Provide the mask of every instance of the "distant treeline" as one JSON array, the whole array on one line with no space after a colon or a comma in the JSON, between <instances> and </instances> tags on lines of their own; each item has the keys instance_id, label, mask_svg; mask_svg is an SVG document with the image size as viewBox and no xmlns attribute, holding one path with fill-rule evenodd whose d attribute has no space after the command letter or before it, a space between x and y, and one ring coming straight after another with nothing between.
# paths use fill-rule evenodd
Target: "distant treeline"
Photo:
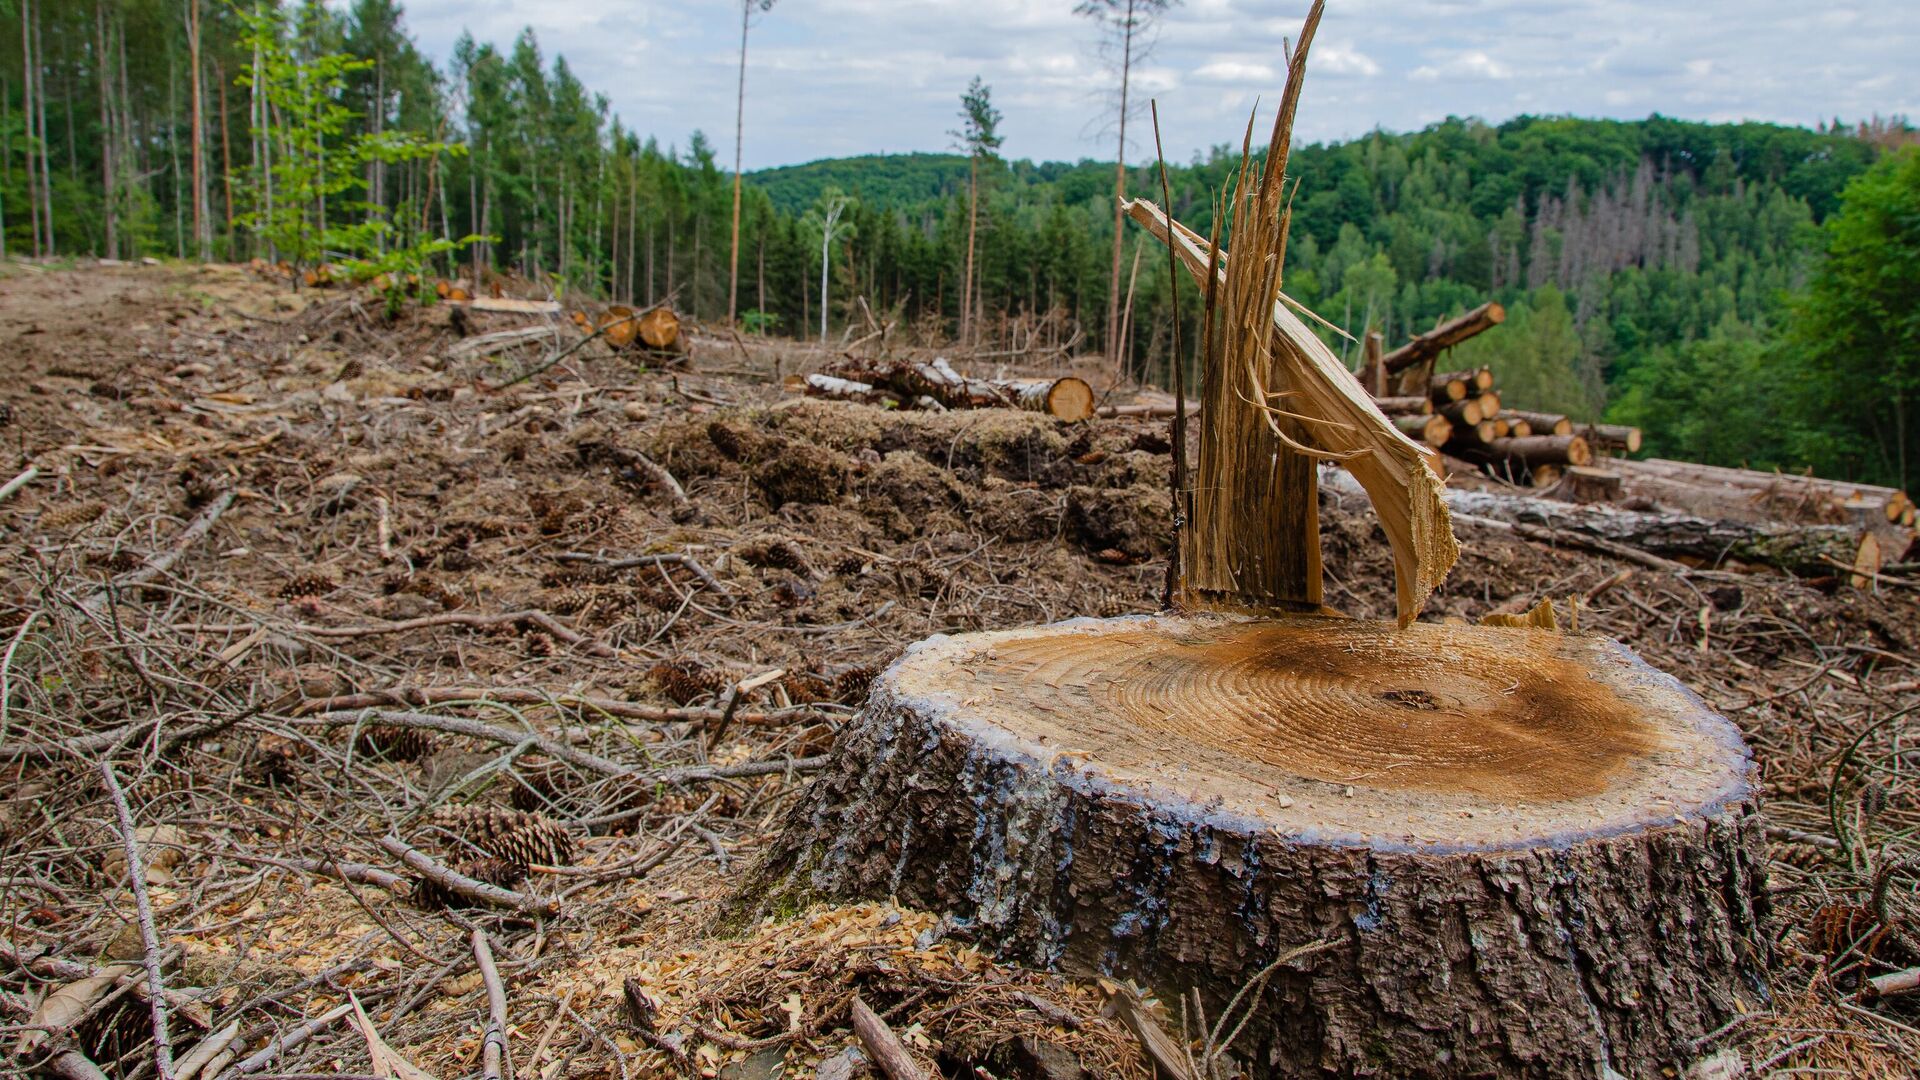
<instances>
[{"instance_id":1,"label":"distant treeline","mask_svg":"<svg viewBox=\"0 0 1920 1080\"><path fill-rule=\"evenodd\" d=\"M1514 403L1641 422L1655 451L1901 479L1919 448L1904 416L1915 389L1886 383L1876 395L1851 372L1836 401L1792 403L1796 378L1813 378L1807 307L1852 182L1901 195L1898 148L1914 135L1903 122L1810 130L1772 125L1524 117L1496 125L1454 118L1421 131L1299 147L1287 291L1352 332L1379 327L1391 343L1490 297L1508 304L1508 324L1459 350L1459 363L1494 363ZM357 139L410 137L445 150L379 159L317 204L326 228L383 222L394 244L478 234L484 241L434 256L450 277L481 266L513 271L570 293L640 303L668 300L701 319L726 316L732 181L699 131L673 146L632 131L558 58L544 57L531 30L503 47L462 38L444 71L419 54L394 0L356 0L343 12L315 1L235 7L212 0L18 0L16 32L0 33L0 218L7 253L240 258L271 254L246 222L263 211L260 166L286 162L298 132L251 88L266 72L243 15L264 11L294 58L352 57L336 96L341 115L316 152ZM850 194L849 232L829 249L828 311L834 331L872 316L952 331L960 311L967 228L967 158L912 154L841 159L751 173L744 200L738 305L749 328L800 335L819 318L820 204ZM1113 193L1112 164L984 161L976 279L981 347L1004 352L1073 340L1096 352L1106 336ZM1165 382L1172 357L1165 261L1130 252L1120 286L1133 296L1123 354L1132 371ZM1175 215L1204 232L1238 157L1226 147L1170 168ZM1883 367L1920 367L1899 342L1880 341ZM1157 172L1143 162L1128 175L1131 193L1157 193ZM1196 341L1198 296L1188 297L1184 342Z\"/></svg>"}]
</instances>

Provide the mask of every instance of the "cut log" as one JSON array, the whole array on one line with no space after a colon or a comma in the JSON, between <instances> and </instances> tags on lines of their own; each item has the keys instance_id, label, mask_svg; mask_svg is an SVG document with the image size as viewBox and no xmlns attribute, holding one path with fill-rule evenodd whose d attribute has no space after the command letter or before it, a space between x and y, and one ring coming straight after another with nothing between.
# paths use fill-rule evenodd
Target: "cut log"
<instances>
[{"instance_id":1,"label":"cut log","mask_svg":"<svg viewBox=\"0 0 1920 1080\"><path fill-rule=\"evenodd\" d=\"M1405 629L1303 616L1268 620L1160 617L1087 621L922 642L879 679L865 712L840 735L832 767L807 792L741 898L886 898L956 914L983 943L1018 961L1077 974L1135 978L1170 1000L1197 991L1211 1017L1273 959L1307 943L1329 943L1258 987L1239 1043L1253 1076L1513 1076L1651 1076L1685 1066L1697 1039L1765 1001L1763 828L1753 809L1753 769L1736 730L1678 684L1608 640L1536 630L1418 624Z\"/></svg>"},{"instance_id":2,"label":"cut log","mask_svg":"<svg viewBox=\"0 0 1920 1080\"><path fill-rule=\"evenodd\" d=\"M1478 459L1488 462L1503 462L1531 468L1540 465L1588 465L1592 459L1592 453L1583 436L1536 436L1524 438L1495 438L1463 455L1470 460Z\"/></svg>"},{"instance_id":3,"label":"cut log","mask_svg":"<svg viewBox=\"0 0 1920 1080\"><path fill-rule=\"evenodd\" d=\"M1558 466L1549 464L1544 464L1532 467L1528 474L1528 482L1531 487L1538 489L1552 488L1562 483L1564 476L1562 469Z\"/></svg>"},{"instance_id":4,"label":"cut log","mask_svg":"<svg viewBox=\"0 0 1920 1080\"><path fill-rule=\"evenodd\" d=\"M1391 373L1396 373L1426 362L1436 357L1444 350L1503 322L1506 314L1503 306L1496 302L1489 302L1426 333L1414 337L1411 341L1387 354L1383 360L1384 368Z\"/></svg>"},{"instance_id":5,"label":"cut log","mask_svg":"<svg viewBox=\"0 0 1920 1080\"><path fill-rule=\"evenodd\" d=\"M1386 416L1428 415L1433 412L1433 402L1431 396L1413 396L1381 397L1373 399L1375 404Z\"/></svg>"},{"instance_id":6,"label":"cut log","mask_svg":"<svg viewBox=\"0 0 1920 1080\"><path fill-rule=\"evenodd\" d=\"M472 311L496 313L533 315L562 315L564 310L560 302L496 297L482 297L463 302Z\"/></svg>"},{"instance_id":7,"label":"cut log","mask_svg":"<svg viewBox=\"0 0 1920 1080\"><path fill-rule=\"evenodd\" d=\"M618 304L608 308L597 321L603 340L614 349L628 349L639 337L639 319L633 309Z\"/></svg>"},{"instance_id":8,"label":"cut log","mask_svg":"<svg viewBox=\"0 0 1920 1080\"><path fill-rule=\"evenodd\" d=\"M678 354L684 349L679 318L673 310L664 306L656 306L642 315L639 320L638 335L641 342L650 350Z\"/></svg>"},{"instance_id":9,"label":"cut log","mask_svg":"<svg viewBox=\"0 0 1920 1080\"><path fill-rule=\"evenodd\" d=\"M1105 418L1125 417L1165 418L1174 416L1177 408L1172 401L1151 403L1108 405L1098 406L1094 411L1095 415ZM1187 416L1192 417L1200 414L1199 403L1189 403L1187 407Z\"/></svg>"},{"instance_id":10,"label":"cut log","mask_svg":"<svg viewBox=\"0 0 1920 1080\"><path fill-rule=\"evenodd\" d=\"M1452 435L1453 424L1443 416L1436 415L1428 416L1409 415L1392 417L1397 428L1409 437L1433 447L1444 446Z\"/></svg>"},{"instance_id":11,"label":"cut log","mask_svg":"<svg viewBox=\"0 0 1920 1080\"><path fill-rule=\"evenodd\" d=\"M1610 451L1638 452L1642 444L1642 434L1640 428L1621 425L1589 424L1580 430L1594 448Z\"/></svg>"},{"instance_id":12,"label":"cut log","mask_svg":"<svg viewBox=\"0 0 1920 1080\"><path fill-rule=\"evenodd\" d=\"M1441 405L1438 412L1457 425L1472 427L1490 418L1484 412L1484 407L1480 398L1469 398Z\"/></svg>"},{"instance_id":13,"label":"cut log","mask_svg":"<svg viewBox=\"0 0 1920 1080\"><path fill-rule=\"evenodd\" d=\"M1525 410L1507 410L1511 415L1527 422L1533 430L1533 434L1550 435L1573 435L1574 424L1565 415Z\"/></svg>"},{"instance_id":14,"label":"cut log","mask_svg":"<svg viewBox=\"0 0 1920 1080\"><path fill-rule=\"evenodd\" d=\"M1094 408L1094 394L1089 384L1075 376L1053 379L1028 379L990 380L991 385L1009 397L1016 406L1027 411L1046 413L1064 421L1075 422L1092 417Z\"/></svg>"},{"instance_id":15,"label":"cut log","mask_svg":"<svg viewBox=\"0 0 1920 1080\"><path fill-rule=\"evenodd\" d=\"M810 396L863 403L898 402L898 397L871 384L820 373L812 373L804 375L788 375L785 380L785 388L790 391L801 392Z\"/></svg>"},{"instance_id":16,"label":"cut log","mask_svg":"<svg viewBox=\"0 0 1920 1080\"><path fill-rule=\"evenodd\" d=\"M1444 381L1449 383L1458 382L1464 385L1470 394L1479 394L1492 389L1495 384L1495 376L1491 368L1483 366L1477 369L1439 374L1432 377L1432 384L1437 385Z\"/></svg>"},{"instance_id":17,"label":"cut log","mask_svg":"<svg viewBox=\"0 0 1920 1080\"><path fill-rule=\"evenodd\" d=\"M1579 503L1600 503L1616 501L1620 496L1622 488L1622 477L1618 472L1587 466L1573 466L1566 470L1567 484L1564 490L1571 501Z\"/></svg>"},{"instance_id":18,"label":"cut log","mask_svg":"<svg viewBox=\"0 0 1920 1080\"><path fill-rule=\"evenodd\" d=\"M1469 397L1475 388L1468 378L1456 375L1436 375L1429 380L1429 397L1437 405L1445 405L1450 402L1457 402Z\"/></svg>"},{"instance_id":19,"label":"cut log","mask_svg":"<svg viewBox=\"0 0 1920 1080\"><path fill-rule=\"evenodd\" d=\"M1494 439L1504 439L1514 435L1510 423L1503 418L1495 417L1490 422L1493 426Z\"/></svg>"}]
</instances>

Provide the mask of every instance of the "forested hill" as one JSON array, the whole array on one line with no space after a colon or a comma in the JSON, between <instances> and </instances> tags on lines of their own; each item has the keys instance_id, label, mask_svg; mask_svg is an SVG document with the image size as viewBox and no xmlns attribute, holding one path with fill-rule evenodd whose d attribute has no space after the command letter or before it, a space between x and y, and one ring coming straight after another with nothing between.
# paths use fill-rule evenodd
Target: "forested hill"
<instances>
[{"instance_id":1,"label":"forested hill","mask_svg":"<svg viewBox=\"0 0 1920 1080\"><path fill-rule=\"evenodd\" d=\"M1459 350L1459 363L1494 363L1510 399L1527 406L1642 423L1657 451L1718 461L1791 465L1811 461L1829 470L1887 475L1895 454L1780 422L1781 398L1733 400L1726 382L1773 383L1792 367L1778 332L1824 245L1820 224L1839 209L1847 184L1913 133L1905 127L1817 131L1763 123L1707 124L1657 117L1630 122L1528 116L1497 125L1455 119L1409 134L1373 133L1354 140L1296 147L1288 171L1299 180L1287 290L1352 332L1373 324L1395 341L1488 297L1503 301L1511 314L1507 325ZM1112 164L1015 162L996 164L987 181L984 292L987 311L1064 306L1091 325L1105 304ZM775 207L799 211L832 190L856 195L866 212L882 211L853 246L897 266L916 263L902 248L958 243L951 221L963 221L968 162L958 155L904 154L833 159L749 174ZM1135 331L1128 354L1150 375L1165 370L1165 272L1152 262L1135 284ZM1238 159L1224 147L1172 169L1177 215L1203 231L1211 221L1207 194L1225 184ZM1128 179L1132 191L1156 196L1158 175L1140 167ZM889 275L875 266L883 294Z\"/></svg>"}]
</instances>

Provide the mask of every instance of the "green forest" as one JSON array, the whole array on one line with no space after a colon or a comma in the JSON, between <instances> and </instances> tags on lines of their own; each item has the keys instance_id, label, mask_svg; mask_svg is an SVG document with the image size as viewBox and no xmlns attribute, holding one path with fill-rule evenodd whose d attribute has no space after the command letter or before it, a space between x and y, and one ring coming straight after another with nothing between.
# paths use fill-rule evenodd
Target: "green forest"
<instances>
[{"instance_id":1,"label":"green forest","mask_svg":"<svg viewBox=\"0 0 1920 1080\"><path fill-rule=\"evenodd\" d=\"M236 5L218 0L12 0L0 46L0 234L7 256L326 261L370 272L417 267L454 278L509 273L555 295L674 306L702 321L737 320L748 331L806 337L826 312L830 335L891 318L931 339L961 335L981 353L1007 356L1065 345L1099 353L1110 321L1114 164L1002 161L991 138L962 153L855 157L748 173L742 195L737 292L729 305L734 177L709 134L634 132L529 30L507 43L462 39L443 66L420 53L395 0ZM1920 233L1920 151L1904 121L1797 127L1527 116L1495 124L1454 118L1419 131L1297 147L1286 291L1355 335L1377 327L1391 344L1489 298L1508 306L1507 324L1455 350L1457 365L1492 364L1510 404L1641 425L1651 453L1718 463L1792 467L1910 487L1920 447ZM1166 262L1136 236L1124 250L1121 359L1132 374L1165 384L1173 362ZM1239 156L1226 144L1168 169L1176 216L1204 232ZM1153 162L1129 161L1129 193L1158 193ZM1186 296L1182 342L1195 342L1200 298ZM987 111L988 127L1021 122Z\"/></svg>"}]
</instances>

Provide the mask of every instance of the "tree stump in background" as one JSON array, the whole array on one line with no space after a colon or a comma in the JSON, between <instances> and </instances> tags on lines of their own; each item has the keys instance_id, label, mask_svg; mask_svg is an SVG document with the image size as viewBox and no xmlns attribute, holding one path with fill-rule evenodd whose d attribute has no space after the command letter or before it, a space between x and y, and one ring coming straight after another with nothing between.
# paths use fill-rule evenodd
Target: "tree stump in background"
<instances>
[{"instance_id":1,"label":"tree stump in background","mask_svg":"<svg viewBox=\"0 0 1920 1080\"><path fill-rule=\"evenodd\" d=\"M1209 1018L1276 957L1314 941L1330 945L1272 974L1234 1051L1260 1076L1653 1076L1690 1058L1694 1040L1764 1002L1763 867L1749 758L1735 729L1677 683L1609 640L1531 630L1421 624L1405 629L1314 617L1159 617L1090 621L926 641L879 678L867 710L838 739L834 766L808 790L782 838L741 895L749 900L886 897L956 914L980 941L1013 960L1069 972L1136 979L1174 1003L1197 991Z\"/></svg>"}]
</instances>

